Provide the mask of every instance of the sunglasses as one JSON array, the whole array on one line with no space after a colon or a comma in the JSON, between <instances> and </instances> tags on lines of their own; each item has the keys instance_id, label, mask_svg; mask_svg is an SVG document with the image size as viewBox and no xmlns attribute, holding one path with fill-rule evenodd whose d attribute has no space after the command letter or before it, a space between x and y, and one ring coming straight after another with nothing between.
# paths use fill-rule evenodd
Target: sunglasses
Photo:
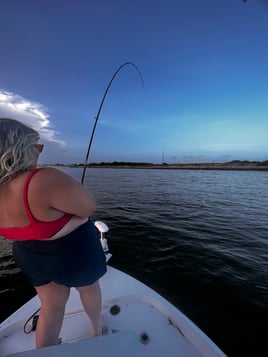
<instances>
[{"instance_id":1,"label":"sunglasses","mask_svg":"<svg viewBox=\"0 0 268 357\"><path fill-rule=\"evenodd\" d=\"M37 144L35 145L39 153L41 153L43 151L44 145L45 144Z\"/></svg>"}]
</instances>

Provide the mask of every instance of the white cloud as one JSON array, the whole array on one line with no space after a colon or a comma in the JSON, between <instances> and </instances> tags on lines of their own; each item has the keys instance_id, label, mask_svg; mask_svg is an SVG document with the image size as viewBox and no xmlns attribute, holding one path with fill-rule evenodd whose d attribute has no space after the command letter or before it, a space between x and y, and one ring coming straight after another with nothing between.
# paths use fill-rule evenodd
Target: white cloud
<instances>
[{"instance_id":1,"label":"white cloud","mask_svg":"<svg viewBox=\"0 0 268 357\"><path fill-rule=\"evenodd\" d=\"M0 117L5 117L15 119L31 127L39 132L41 139L47 141L55 143L57 145L62 147L67 144L63 141L56 138L58 132L52 129L52 125L50 119L50 117L43 105L33 101L30 101L20 96L10 92L5 91L0 89Z\"/></svg>"}]
</instances>

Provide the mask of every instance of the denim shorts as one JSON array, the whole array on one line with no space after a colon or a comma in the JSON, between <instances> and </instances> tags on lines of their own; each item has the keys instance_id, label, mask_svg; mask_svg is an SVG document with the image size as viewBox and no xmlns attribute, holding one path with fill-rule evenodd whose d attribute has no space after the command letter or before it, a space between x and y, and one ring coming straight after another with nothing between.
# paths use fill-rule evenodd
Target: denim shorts
<instances>
[{"instance_id":1,"label":"denim shorts","mask_svg":"<svg viewBox=\"0 0 268 357\"><path fill-rule=\"evenodd\" d=\"M90 220L67 235L61 238L54 240L33 240L15 241L13 244L13 256L16 263L22 270L26 276L34 286L41 286L53 282L70 287L79 287L92 284L104 275L107 271L105 254L104 254L97 231L91 220Z\"/></svg>"}]
</instances>

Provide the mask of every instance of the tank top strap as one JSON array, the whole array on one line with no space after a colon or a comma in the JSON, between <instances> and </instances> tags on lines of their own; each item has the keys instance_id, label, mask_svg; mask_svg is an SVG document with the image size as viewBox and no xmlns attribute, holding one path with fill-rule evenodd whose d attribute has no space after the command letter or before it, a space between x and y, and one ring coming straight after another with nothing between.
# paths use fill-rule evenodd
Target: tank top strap
<instances>
[{"instance_id":1,"label":"tank top strap","mask_svg":"<svg viewBox=\"0 0 268 357\"><path fill-rule=\"evenodd\" d=\"M23 192L23 196L24 206L28 217L30 221L31 222L35 222L37 221L32 214L32 213L29 206L28 197L28 187L31 180L35 173L36 174L40 169L41 171L41 168L37 168L30 171L30 172L27 177L25 182Z\"/></svg>"}]
</instances>

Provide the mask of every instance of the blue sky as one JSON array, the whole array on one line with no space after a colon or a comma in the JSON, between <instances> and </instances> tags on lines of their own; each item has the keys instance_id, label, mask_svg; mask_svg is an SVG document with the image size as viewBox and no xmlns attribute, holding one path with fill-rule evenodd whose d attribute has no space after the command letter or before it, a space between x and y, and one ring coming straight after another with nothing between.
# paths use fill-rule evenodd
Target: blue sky
<instances>
[{"instance_id":1,"label":"blue sky","mask_svg":"<svg viewBox=\"0 0 268 357\"><path fill-rule=\"evenodd\" d=\"M143 77L144 88L134 66L128 65L124 66L113 81L100 114L88 162L110 161L183 162L218 162L234 160L268 160L268 0L143 0L22 0L8 0L0 3L0 116L11 117L22 121L38 129L46 146L40 162L47 163L79 163L84 161L95 117L105 90L115 71L125 62L133 62L139 69Z\"/></svg>"}]
</instances>

